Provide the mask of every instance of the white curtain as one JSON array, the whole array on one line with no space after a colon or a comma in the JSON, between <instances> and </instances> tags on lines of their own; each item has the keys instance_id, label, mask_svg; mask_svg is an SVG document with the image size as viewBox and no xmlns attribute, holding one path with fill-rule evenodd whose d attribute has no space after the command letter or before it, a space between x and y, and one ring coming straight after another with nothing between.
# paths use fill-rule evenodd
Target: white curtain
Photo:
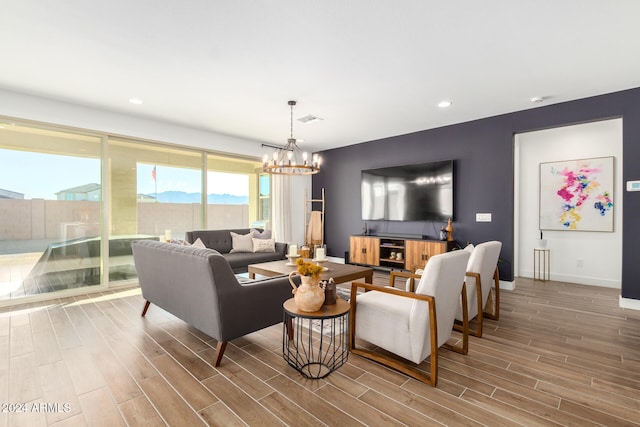
<instances>
[{"instance_id":1,"label":"white curtain","mask_svg":"<svg viewBox=\"0 0 640 427\"><path fill-rule=\"evenodd\" d=\"M272 175L273 183L272 189L273 189L272 207L273 227L272 225L273 234L276 240L282 242L289 242L293 241L291 225L292 212L291 207L291 177L286 175Z\"/></svg>"}]
</instances>

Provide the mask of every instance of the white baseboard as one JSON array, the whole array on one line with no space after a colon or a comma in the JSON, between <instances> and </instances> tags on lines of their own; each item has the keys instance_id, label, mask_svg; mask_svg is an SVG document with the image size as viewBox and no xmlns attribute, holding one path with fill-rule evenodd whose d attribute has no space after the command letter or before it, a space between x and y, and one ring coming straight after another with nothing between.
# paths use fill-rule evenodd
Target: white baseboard
<instances>
[{"instance_id":1,"label":"white baseboard","mask_svg":"<svg viewBox=\"0 0 640 427\"><path fill-rule=\"evenodd\" d=\"M337 257L327 256L328 261L330 262L342 264L345 264L345 259L342 257Z\"/></svg>"},{"instance_id":2,"label":"white baseboard","mask_svg":"<svg viewBox=\"0 0 640 427\"><path fill-rule=\"evenodd\" d=\"M619 307L627 309L640 310L640 300L633 299L629 298L624 298L620 295L619 302Z\"/></svg>"},{"instance_id":3,"label":"white baseboard","mask_svg":"<svg viewBox=\"0 0 640 427\"><path fill-rule=\"evenodd\" d=\"M598 277L579 276L563 274L551 273L549 280L563 282L594 286L598 286L610 288L621 289L621 280L616 280ZM521 277L534 278L533 271L520 271L519 276Z\"/></svg>"},{"instance_id":4,"label":"white baseboard","mask_svg":"<svg viewBox=\"0 0 640 427\"><path fill-rule=\"evenodd\" d=\"M500 280L499 283L500 289L503 290L509 290L511 291L515 289L515 281L506 281Z\"/></svg>"}]
</instances>

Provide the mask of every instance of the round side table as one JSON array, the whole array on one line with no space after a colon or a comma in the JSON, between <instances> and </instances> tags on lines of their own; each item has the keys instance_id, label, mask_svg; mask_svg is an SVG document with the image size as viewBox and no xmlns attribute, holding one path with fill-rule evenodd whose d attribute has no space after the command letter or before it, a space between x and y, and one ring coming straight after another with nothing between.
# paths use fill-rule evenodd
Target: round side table
<instances>
[{"instance_id":1,"label":"round side table","mask_svg":"<svg viewBox=\"0 0 640 427\"><path fill-rule=\"evenodd\" d=\"M298 309L293 298L283 303L284 316L283 331L283 356L287 363L307 378L316 379L323 378L340 367L347 361L349 348L348 343L349 313L350 306L348 302L339 298L336 300L336 304L322 306L320 310L313 312L305 312Z\"/></svg>"}]
</instances>

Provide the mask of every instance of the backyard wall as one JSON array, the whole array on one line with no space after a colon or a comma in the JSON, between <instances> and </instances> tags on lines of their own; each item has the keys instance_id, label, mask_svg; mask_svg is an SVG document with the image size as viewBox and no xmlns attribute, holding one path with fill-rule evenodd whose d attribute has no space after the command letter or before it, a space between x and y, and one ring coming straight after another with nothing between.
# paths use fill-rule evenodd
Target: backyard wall
<instances>
[{"instance_id":1,"label":"backyard wall","mask_svg":"<svg viewBox=\"0 0 640 427\"><path fill-rule=\"evenodd\" d=\"M12 199L0 199L0 253L15 253L20 251L18 241L62 241L85 237L100 236L100 203L84 201L64 201L36 199L32 200ZM201 204L138 203L137 211L138 219L137 234L164 236L165 230L171 230L174 238L183 240L185 231L201 229ZM249 205L233 205L211 204L208 208L207 229L245 228L249 226Z\"/></svg>"}]
</instances>

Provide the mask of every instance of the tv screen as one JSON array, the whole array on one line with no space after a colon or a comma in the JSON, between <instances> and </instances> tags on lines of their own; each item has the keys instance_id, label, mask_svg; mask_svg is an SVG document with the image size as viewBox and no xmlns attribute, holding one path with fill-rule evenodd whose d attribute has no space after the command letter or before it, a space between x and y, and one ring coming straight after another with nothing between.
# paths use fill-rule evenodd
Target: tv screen
<instances>
[{"instance_id":1,"label":"tv screen","mask_svg":"<svg viewBox=\"0 0 640 427\"><path fill-rule=\"evenodd\" d=\"M453 160L443 161L366 170L361 171L361 188L362 220L414 221L445 221L453 217Z\"/></svg>"}]
</instances>

